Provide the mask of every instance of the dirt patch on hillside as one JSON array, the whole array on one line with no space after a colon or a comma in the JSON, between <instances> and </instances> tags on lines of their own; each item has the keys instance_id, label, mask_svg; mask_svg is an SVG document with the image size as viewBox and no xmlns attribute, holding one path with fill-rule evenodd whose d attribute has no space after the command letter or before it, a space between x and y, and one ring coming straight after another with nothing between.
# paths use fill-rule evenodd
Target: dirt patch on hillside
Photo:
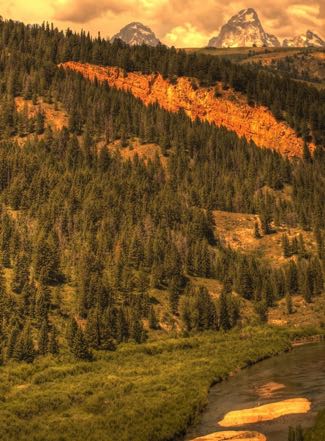
<instances>
[{"instance_id":1,"label":"dirt patch on hillside","mask_svg":"<svg viewBox=\"0 0 325 441\"><path fill-rule=\"evenodd\" d=\"M123 159L128 160L128 159L133 160L137 156L147 162L148 160L155 161L157 157L158 157L163 167L167 169L167 157L162 154L160 146L156 144L152 143L141 143L139 139L135 138L128 141L128 146L124 147L121 146L121 142L117 140L113 142L108 145L108 149L112 152L120 154Z\"/></svg>"},{"instance_id":2,"label":"dirt patch on hillside","mask_svg":"<svg viewBox=\"0 0 325 441\"><path fill-rule=\"evenodd\" d=\"M15 100L17 111L21 112L26 111L29 118L33 117L39 112L43 112L45 119L45 124L48 128L49 125L52 129L60 130L64 127L68 127L68 117L65 111L59 106L57 109L54 104L50 104L45 102L43 98L38 98L37 104L35 104L30 100L26 100L22 97L16 97Z\"/></svg>"},{"instance_id":3,"label":"dirt patch on hillside","mask_svg":"<svg viewBox=\"0 0 325 441\"><path fill-rule=\"evenodd\" d=\"M299 228L290 227L285 225L281 225L275 228L274 234L265 235L258 239L254 235L254 225L256 221L260 224L258 215L238 213L234 213L216 210L213 213L216 225L216 233L223 244L232 248L232 249L248 253L254 254L258 257L262 257L266 259L274 266L279 266L290 260L283 257L282 240L282 236L285 232L291 240L301 234L302 234L307 251L315 252L315 242L312 232L307 232Z\"/></svg>"}]
</instances>

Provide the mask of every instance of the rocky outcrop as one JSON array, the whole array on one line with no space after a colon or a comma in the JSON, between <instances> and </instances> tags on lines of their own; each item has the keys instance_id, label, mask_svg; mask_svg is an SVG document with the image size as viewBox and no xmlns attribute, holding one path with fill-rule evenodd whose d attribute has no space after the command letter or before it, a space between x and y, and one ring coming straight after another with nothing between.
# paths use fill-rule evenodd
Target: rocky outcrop
<instances>
[{"instance_id":1,"label":"rocky outcrop","mask_svg":"<svg viewBox=\"0 0 325 441\"><path fill-rule=\"evenodd\" d=\"M273 420L282 416L293 414L301 414L309 412L311 405L310 401L304 398L294 398L264 405L253 408L233 411L226 414L223 419L218 424L223 427L243 426L243 425Z\"/></svg>"},{"instance_id":2,"label":"rocky outcrop","mask_svg":"<svg viewBox=\"0 0 325 441\"><path fill-rule=\"evenodd\" d=\"M136 97L140 99L146 104L158 102L161 107L172 112L176 112L182 109L193 119L199 118L234 131L240 136L253 141L259 146L273 149L290 157L302 155L303 142L289 126L283 122L278 122L273 115L266 107L258 106L253 107L248 105L245 97L231 91L222 91L220 84L213 88L198 88L188 77L180 77L174 85L159 74L144 75L136 72L126 73L122 69L114 67L103 67L75 62L67 62L60 66L75 71L92 80L96 79L102 82L107 81L109 85L125 91L129 91ZM218 88L218 96L216 96L216 88Z\"/></svg>"},{"instance_id":3,"label":"rocky outcrop","mask_svg":"<svg viewBox=\"0 0 325 441\"><path fill-rule=\"evenodd\" d=\"M196 438L191 441L267 441L266 437L262 434L257 432L239 431L227 431L223 432L216 432L211 434Z\"/></svg>"}]
</instances>

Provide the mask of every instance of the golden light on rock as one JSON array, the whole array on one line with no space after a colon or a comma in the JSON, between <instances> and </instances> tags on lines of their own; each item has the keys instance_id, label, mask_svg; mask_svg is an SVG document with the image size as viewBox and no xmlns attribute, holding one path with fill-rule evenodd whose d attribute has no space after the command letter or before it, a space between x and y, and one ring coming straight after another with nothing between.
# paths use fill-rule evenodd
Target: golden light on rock
<instances>
[{"instance_id":1,"label":"golden light on rock","mask_svg":"<svg viewBox=\"0 0 325 441\"><path fill-rule=\"evenodd\" d=\"M75 62L68 62L62 65L66 69L73 70L92 80L96 79L102 82L107 81L109 85L121 90L129 91L136 97L140 99L146 104L158 102L161 107L173 113L183 109L193 120L197 119L210 122L236 132L238 136L254 141L258 146L270 148L290 157L302 156L303 140L296 135L295 131L283 122L277 121L273 115L266 107L258 106L249 106L245 97L232 91L223 91L220 84L218 87L218 94L216 98L216 88L197 88L189 78L181 77L173 85L159 74L145 75L137 72L125 73L122 69L114 67L103 67Z\"/></svg>"}]
</instances>

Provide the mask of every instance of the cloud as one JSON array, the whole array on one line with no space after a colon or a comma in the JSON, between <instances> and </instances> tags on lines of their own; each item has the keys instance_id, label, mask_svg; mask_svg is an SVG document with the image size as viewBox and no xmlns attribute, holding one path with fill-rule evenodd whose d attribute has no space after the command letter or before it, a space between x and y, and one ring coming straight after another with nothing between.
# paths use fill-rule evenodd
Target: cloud
<instances>
[{"instance_id":1,"label":"cloud","mask_svg":"<svg viewBox=\"0 0 325 441\"><path fill-rule=\"evenodd\" d=\"M56 0L52 2L55 10L53 18L60 21L65 21L77 23L86 23L109 12L116 15L123 13L134 8L134 1L130 0L98 0L95 2L92 0L72 0L64 1Z\"/></svg>"},{"instance_id":2,"label":"cloud","mask_svg":"<svg viewBox=\"0 0 325 441\"><path fill-rule=\"evenodd\" d=\"M177 47L181 46L192 47L204 46L207 43L205 35L198 31L197 28L189 23L187 23L183 26L176 26L169 32L165 36L165 42L170 45Z\"/></svg>"}]
</instances>

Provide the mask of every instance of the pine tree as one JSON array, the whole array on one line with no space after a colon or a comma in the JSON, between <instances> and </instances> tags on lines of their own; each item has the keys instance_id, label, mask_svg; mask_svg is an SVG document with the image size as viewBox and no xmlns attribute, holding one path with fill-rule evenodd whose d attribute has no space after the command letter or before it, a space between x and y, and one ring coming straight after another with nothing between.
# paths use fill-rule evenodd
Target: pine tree
<instances>
[{"instance_id":1,"label":"pine tree","mask_svg":"<svg viewBox=\"0 0 325 441\"><path fill-rule=\"evenodd\" d=\"M28 322L24 327L17 340L14 351L13 356L16 360L31 363L35 360L36 353L31 333L31 327Z\"/></svg>"},{"instance_id":2,"label":"pine tree","mask_svg":"<svg viewBox=\"0 0 325 441\"><path fill-rule=\"evenodd\" d=\"M312 162L312 157L310 151L310 150L307 143L305 142L304 141L303 152L303 159L305 162L310 163Z\"/></svg>"},{"instance_id":3,"label":"pine tree","mask_svg":"<svg viewBox=\"0 0 325 441\"><path fill-rule=\"evenodd\" d=\"M140 319L134 314L131 316L130 331L130 337L137 343L143 343L147 338L147 336L142 323Z\"/></svg>"},{"instance_id":4,"label":"pine tree","mask_svg":"<svg viewBox=\"0 0 325 441\"><path fill-rule=\"evenodd\" d=\"M94 309L88 316L88 317L85 334L88 342L91 348L98 349L100 348L101 344L101 335L100 322L99 313L97 309Z\"/></svg>"},{"instance_id":5,"label":"pine tree","mask_svg":"<svg viewBox=\"0 0 325 441\"><path fill-rule=\"evenodd\" d=\"M260 301L255 304L255 311L257 314L259 318L262 323L267 322L268 316L268 306L266 302L264 301Z\"/></svg>"},{"instance_id":6,"label":"pine tree","mask_svg":"<svg viewBox=\"0 0 325 441\"><path fill-rule=\"evenodd\" d=\"M228 304L229 302L228 298L231 294L232 290L231 284L229 281L225 282L219 298L219 318L220 328L221 328L226 331L230 329L231 327L230 317L229 312L229 308Z\"/></svg>"},{"instance_id":7,"label":"pine tree","mask_svg":"<svg viewBox=\"0 0 325 441\"><path fill-rule=\"evenodd\" d=\"M62 278L60 270L60 258L58 253L59 247L57 241L53 235L47 239L43 236L41 236L36 246L35 253L35 271L37 278L42 279L41 282L45 284L52 284L60 282Z\"/></svg>"},{"instance_id":8,"label":"pine tree","mask_svg":"<svg viewBox=\"0 0 325 441\"><path fill-rule=\"evenodd\" d=\"M77 330L73 340L72 351L73 354L77 359L91 361L92 359L92 355L91 353L86 339L84 333L80 327L77 327Z\"/></svg>"},{"instance_id":9,"label":"pine tree","mask_svg":"<svg viewBox=\"0 0 325 441\"><path fill-rule=\"evenodd\" d=\"M324 289L324 281L322 267L320 260L316 257L314 257L310 260L309 265L309 276L312 282L312 287L313 295L318 295L322 293Z\"/></svg>"},{"instance_id":10,"label":"pine tree","mask_svg":"<svg viewBox=\"0 0 325 441\"><path fill-rule=\"evenodd\" d=\"M113 351L117 349L117 343L114 337L116 337L116 310L112 308L107 308L102 315L100 323L100 340L101 342L100 349L104 350Z\"/></svg>"},{"instance_id":11,"label":"pine tree","mask_svg":"<svg viewBox=\"0 0 325 441\"><path fill-rule=\"evenodd\" d=\"M256 239L260 239L261 237L261 235L259 227L259 223L256 221L255 220L254 227L254 238Z\"/></svg>"},{"instance_id":12,"label":"pine tree","mask_svg":"<svg viewBox=\"0 0 325 441\"><path fill-rule=\"evenodd\" d=\"M316 240L317 246L317 250L319 259L324 260L325 258L325 242L324 235L320 229L319 227L315 228L314 235Z\"/></svg>"},{"instance_id":13,"label":"pine tree","mask_svg":"<svg viewBox=\"0 0 325 441\"><path fill-rule=\"evenodd\" d=\"M39 290L38 291L36 299L35 312L36 319L41 323L48 320L48 316L50 308L51 302L51 294L49 289L45 286L40 286Z\"/></svg>"},{"instance_id":14,"label":"pine tree","mask_svg":"<svg viewBox=\"0 0 325 441\"><path fill-rule=\"evenodd\" d=\"M289 239L287 235L288 234L283 234L282 237L282 243L283 257L287 258L291 256L291 251Z\"/></svg>"},{"instance_id":15,"label":"pine tree","mask_svg":"<svg viewBox=\"0 0 325 441\"><path fill-rule=\"evenodd\" d=\"M120 307L117 312L116 329L116 338L118 342L123 342L128 341L128 340L130 333L129 325L127 320L124 308Z\"/></svg>"},{"instance_id":16,"label":"pine tree","mask_svg":"<svg viewBox=\"0 0 325 441\"><path fill-rule=\"evenodd\" d=\"M302 294L304 298L307 303L311 303L312 302L313 292L313 285L312 274L309 267L306 265L305 267L301 269L302 274L301 275L301 288Z\"/></svg>"},{"instance_id":17,"label":"pine tree","mask_svg":"<svg viewBox=\"0 0 325 441\"><path fill-rule=\"evenodd\" d=\"M180 292L180 278L177 276L173 276L175 277L172 277L169 283L168 289L169 293L169 301L170 309L173 314L177 314L178 312L178 307Z\"/></svg>"},{"instance_id":18,"label":"pine tree","mask_svg":"<svg viewBox=\"0 0 325 441\"><path fill-rule=\"evenodd\" d=\"M55 326L53 325L50 333L48 349L49 353L53 355L57 355L59 352L59 345L57 335L57 331Z\"/></svg>"},{"instance_id":19,"label":"pine tree","mask_svg":"<svg viewBox=\"0 0 325 441\"><path fill-rule=\"evenodd\" d=\"M45 125L45 117L43 112L42 111L38 111L36 115L35 129L37 134L40 135L44 133Z\"/></svg>"},{"instance_id":20,"label":"pine tree","mask_svg":"<svg viewBox=\"0 0 325 441\"><path fill-rule=\"evenodd\" d=\"M191 314L190 309L189 300L187 296L183 296L180 302L180 308L179 306L180 311L180 315L182 322L185 331L191 331L192 327L191 318Z\"/></svg>"},{"instance_id":21,"label":"pine tree","mask_svg":"<svg viewBox=\"0 0 325 441\"><path fill-rule=\"evenodd\" d=\"M47 320L43 320L39 333L38 346L38 350L39 354L44 356L48 353L49 345L49 328Z\"/></svg>"},{"instance_id":22,"label":"pine tree","mask_svg":"<svg viewBox=\"0 0 325 441\"><path fill-rule=\"evenodd\" d=\"M150 329L155 330L159 329L159 325L154 308L152 305L149 310L149 325Z\"/></svg>"},{"instance_id":23,"label":"pine tree","mask_svg":"<svg viewBox=\"0 0 325 441\"><path fill-rule=\"evenodd\" d=\"M72 317L71 317L68 323L66 333L66 338L69 348L72 350L76 333L77 333L78 326L76 320Z\"/></svg>"},{"instance_id":24,"label":"pine tree","mask_svg":"<svg viewBox=\"0 0 325 441\"><path fill-rule=\"evenodd\" d=\"M14 267L13 273L12 286L12 290L17 293L21 293L23 289L25 284L28 283L29 279L29 262L28 258L25 254L21 254L18 258L16 263Z\"/></svg>"},{"instance_id":25,"label":"pine tree","mask_svg":"<svg viewBox=\"0 0 325 441\"><path fill-rule=\"evenodd\" d=\"M294 294L298 293L298 273L297 266L295 262L291 261L286 269L286 282L287 290L290 294Z\"/></svg>"},{"instance_id":26,"label":"pine tree","mask_svg":"<svg viewBox=\"0 0 325 441\"><path fill-rule=\"evenodd\" d=\"M287 314L292 314L293 312L293 306L292 297L290 293L287 293L285 298L286 302L286 308Z\"/></svg>"},{"instance_id":27,"label":"pine tree","mask_svg":"<svg viewBox=\"0 0 325 441\"><path fill-rule=\"evenodd\" d=\"M9 334L8 339L6 351L6 357L7 359L11 359L13 357L14 353L17 343L18 337L20 333L20 329L17 323L13 323L15 324L12 324Z\"/></svg>"}]
</instances>

